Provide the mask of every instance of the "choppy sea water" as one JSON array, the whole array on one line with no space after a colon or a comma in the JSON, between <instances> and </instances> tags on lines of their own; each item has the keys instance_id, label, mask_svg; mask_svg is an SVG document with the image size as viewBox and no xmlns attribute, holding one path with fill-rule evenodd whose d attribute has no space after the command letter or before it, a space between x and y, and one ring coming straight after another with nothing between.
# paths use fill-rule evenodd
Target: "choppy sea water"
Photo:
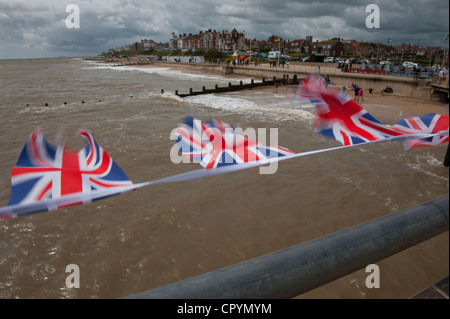
<instances>
[{"instance_id":1,"label":"choppy sea water","mask_svg":"<svg viewBox=\"0 0 450 319\"><path fill-rule=\"evenodd\" d=\"M17 218L0 222L0 298L121 298L256 257L341 230L447 194L449 189L448 169L442 165L447 146L405 151L399 143L370 145L303 157L279 163L277 174L263 175L256 169L191 181L150 186L125 194L85 205ZM338 146L337 142L326 139L312 131L314 108L295 99L295 89L285 87L256 89L221 94L202 95L180 98L174 95L174 91L187 92L191 87L195 90L251 80L227 76L194 74L163 68L117 67L75 59L0 60L0 206L7 205L10 192L10 173L26 140L35 127L41 127L48 140L53 143L62 136L68 148L81 149L85 142L74 134L81 128L92 130L97 141L122 168L135 184L201 168L197 163L174 164L168 155L175 142L170 139L170 134L187 114L202 120L218 117L237 128L278 128L278 144L296 152L300 152ZM366 273L363 269L305 294L299 298L407 298L448 274L448 232L380 262L381 289L368 289L365 285ZM366 105L370 113L388 125L404 118L396 105ZM77 264L80 270L80 288L66 288L66 265Z\"/></svg>"}]
</instances>

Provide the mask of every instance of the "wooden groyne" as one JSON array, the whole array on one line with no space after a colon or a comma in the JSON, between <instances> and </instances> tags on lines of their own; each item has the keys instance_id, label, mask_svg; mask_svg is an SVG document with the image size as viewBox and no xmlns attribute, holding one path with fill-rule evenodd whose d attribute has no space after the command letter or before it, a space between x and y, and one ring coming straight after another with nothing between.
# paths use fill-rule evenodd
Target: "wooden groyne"
<instances>
[{"instance_id":1,"label":"wooden groyne","mask_svg":"<svg viewBox=\"0 0 450 319\"><path fill-rule=\"evenodd\" d=\"M255 82L253 78L250 83L245 84L241 80L239 84L233 85L230 81L226 87L220 87L216 84L214 88L208 90L204 85L201 91L194 91L191 87L188 93L181 93L177 90L175 91L175 95L182 97L204 94L221 93L242 90L265 86L275 86L278 84L289 85L293 85L298 84L300 80L296 78L290 80L288 76L278 80L275 76L270 80L266 80L264 77L261 82ZM164 90L162 88L161 93L164 93Z\"/></svg>"}]
</instances>

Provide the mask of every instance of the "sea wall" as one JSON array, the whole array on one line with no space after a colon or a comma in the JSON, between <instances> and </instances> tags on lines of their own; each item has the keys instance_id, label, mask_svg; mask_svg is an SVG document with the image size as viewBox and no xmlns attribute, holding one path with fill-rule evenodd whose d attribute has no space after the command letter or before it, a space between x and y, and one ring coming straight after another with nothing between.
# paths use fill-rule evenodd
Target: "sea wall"
<instances>
[{"instance_id":1,"label":"sea wall","mask_svg":"<svg viewBox=\"0 0 450 319\"><path fill-rule=\"evenodd\" d=\"M350 86L353 82L364 89L373 88L375 92L380 92L388 86L392 88L394 93L424 99L439 99L438 95L432 93L431 80L422 79L416 80L410 77L354 73L350 73L342 72L336 68L323 65L320 69L320 75L329 77L330 81L337 86ZM210 72L227 75L238 75L253 78L257 80L277 78L281 79L285 76L292 80L296 74L299 81L303 79L310 73L319 74L319 69L317 65L313 65L301 64L282 67L270 67L264 63L257 66L253 64L246 65L231 66L203 63L193 64L195 63L177 63L196 71L203 72Z\"/></svg>"},{"instance_id":2,"label":"sea wall","mask_svg":"<svg viewBox=\"0 0 450 319\"><path fill-rule=\"evenodd\" d=\"M416 81L411 78L381 75L361 74L356 73L334 72L330 74L325 71L321 71L320 74L324 76L328 76L331 82L338 86L349 86L353 83L365 89L373 88L376 91L380 92L388 86L392 88L395 94L396 93L419 98L430 99L432 98L430 82L425 80L420 80ZM285 68L272 68L270 69L254 67L233 67L233 74L245 75L251 77L257 78L261 77L270 78L274 76L281 79L284 75L288 75L290 79L296 74L299 80L305 78L310 72ZM319 74L318 69L315 73L315 74Z\"/></svg>"}]
</instances>

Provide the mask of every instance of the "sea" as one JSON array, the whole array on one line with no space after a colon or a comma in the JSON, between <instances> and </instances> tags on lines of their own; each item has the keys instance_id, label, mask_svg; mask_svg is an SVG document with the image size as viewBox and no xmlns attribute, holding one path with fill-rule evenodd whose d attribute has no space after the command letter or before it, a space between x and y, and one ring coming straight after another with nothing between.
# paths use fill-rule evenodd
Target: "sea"
<instances>
[{"instance_id":1,"label":"sea","mask_svg":"<svg viewBox=\"0 0 450 319\"><path fill-rule=\"evenodd\" d=\"M274 174L261 174L258 168L199 179L167 184L152 185L87 204L0 221L0 299L44 299L77 298L84 299L123 298L238 263L314 239L441 197L449 193L449 170L443 164L448 145L406 151L400 143L390 142L355 147L301 157L280 162ZM170 155L175 143L171 132L189 115L202 121L218 118L234 127L268 133L259 142L267 145L271 136L279 145L297 153L341 146L338 142L319 135L313 130L314 106L299 99L293 86L265 87L225 93L199 95L182 98L174 94L176 89L181 93L226 85L251 82L250 78L235 75L207 74L155 65L147 68L99 63L79 58L0 60L0 206L6 206L9 200L11 171L27 138L39 126L51 144L61 141L69 148L79 151L86 143L76 132L82 128L91 130L96 140L136 184L202 168L198 163L175 163ZM362 269L296 297L302 299L406 299L449 274L449 238L446 232L377 263L380 270L380 288L366 287L367 272ZM366 103L362 105L383 124L391 125L405 117L407 110L391 103ZM73 264L78 270L79 287L70 286ZM429 110L448 114L448 104L430 106Z\"/></svg>"}]
</instances>

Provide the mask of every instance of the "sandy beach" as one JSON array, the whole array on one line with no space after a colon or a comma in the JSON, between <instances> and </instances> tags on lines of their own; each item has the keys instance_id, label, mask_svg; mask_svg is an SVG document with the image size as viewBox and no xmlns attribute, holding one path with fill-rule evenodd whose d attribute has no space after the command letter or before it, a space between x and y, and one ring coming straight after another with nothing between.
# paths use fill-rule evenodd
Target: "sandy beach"
<instances>
[{"instance_id":1,"label":"sandy beach","mask_svg":"<svg viewBox=\"0 0 450 319\"><path fill-rule=\"evenodd\" d=\"M399 116L408 117L421 115L429 113L436 113L445 115L449 115L449 103L441 101L437 96L431 99L427 98L420 98L407 94L397 93L394 86L394 93L384 93L379 90L375 90L370 94L368 88L363 87L364 91L363 101L359 103L369 111L373 110L384 105L399 107ZM153 64L135 65L133 66L144 68L168 68L188 73L219 75L226 77L248 79L248 76L237 73L229 74L225 74L221 66L214 66L210 64L195 64L177 63L157 62ZM297 86L293 85L287 86L280 85L277 90L281 93L291 92L297 90ZM310 69L313 73L318 68L315 66L305 66L291 65L290 70ZM349 90L352 83L350 80L346 85L347 89L347 94L354 94ZM257 67L263 68L269 71L272 69L266 63ZM322 68L323 73L334 71L332 68ZM273 89L273 88L262 87L256 89L260 90ZM255 81L260 81L262 78L255 78ZM385 76L388 81L389 76ZM336 86L340 88L343 86Z\"/></svg>"}]
</instances>

